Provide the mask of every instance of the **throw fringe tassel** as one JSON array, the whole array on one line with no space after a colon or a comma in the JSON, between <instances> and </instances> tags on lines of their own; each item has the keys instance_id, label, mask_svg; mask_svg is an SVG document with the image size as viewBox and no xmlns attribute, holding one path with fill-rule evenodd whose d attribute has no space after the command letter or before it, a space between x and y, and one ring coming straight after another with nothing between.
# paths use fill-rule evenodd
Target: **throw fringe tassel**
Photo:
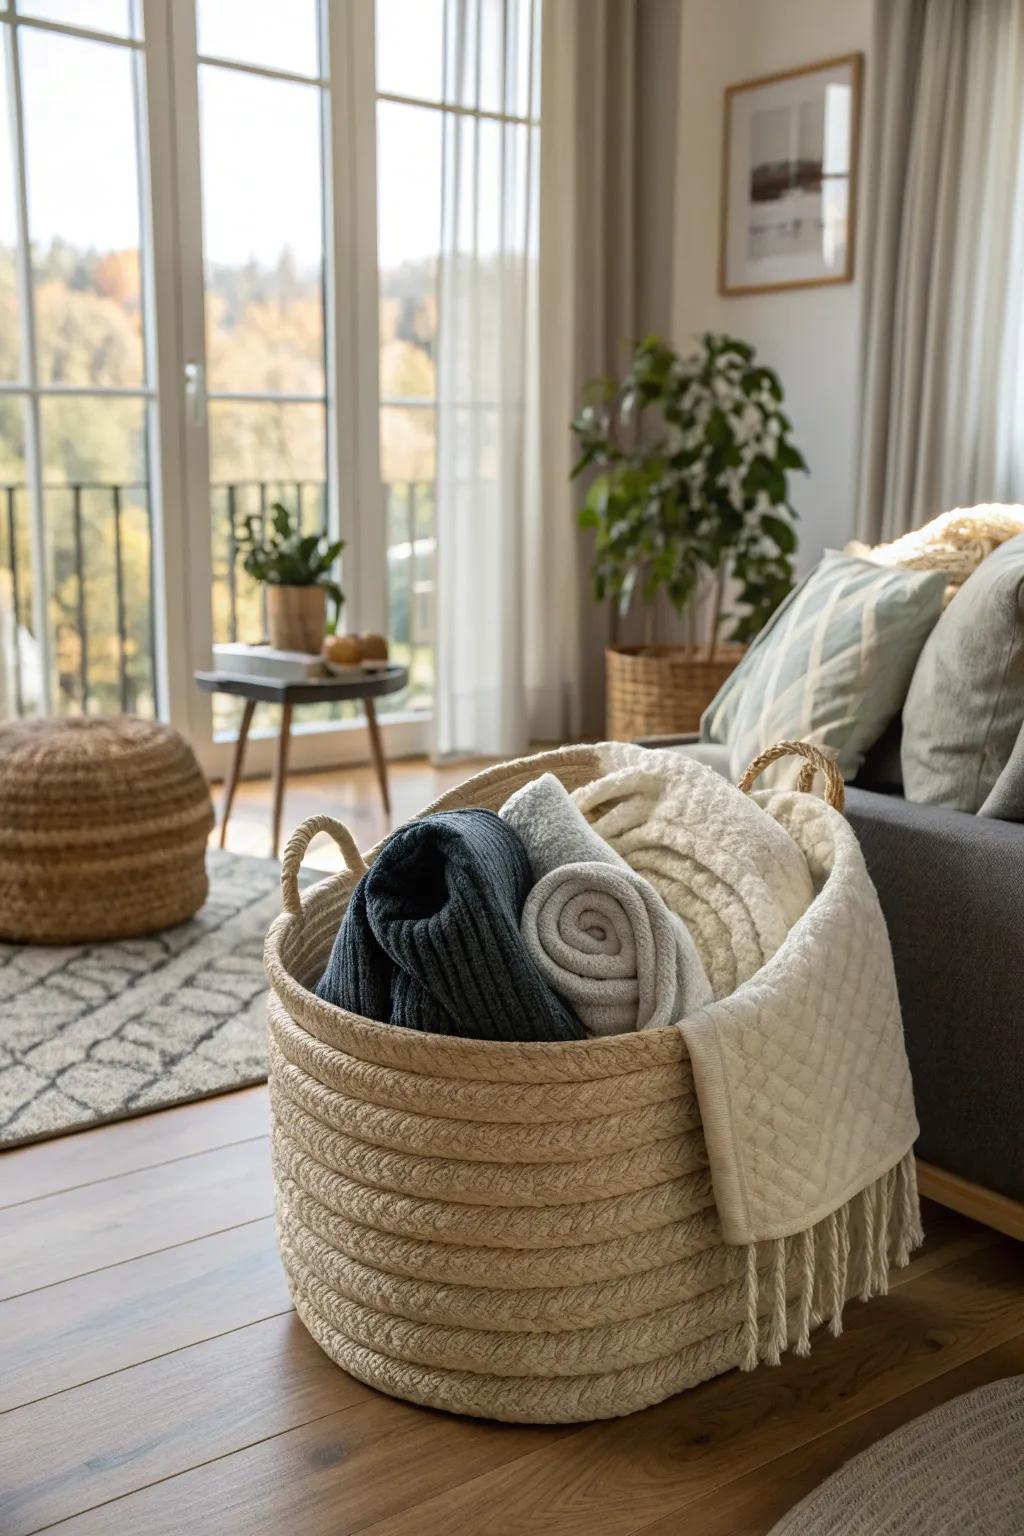
<instances>
[{"instance_id":1,"label":"throw fringe tassel","mask_svg":"<svg viewBox=\"0 0 1024 1536\"><path fill-rule=\"evenodd\" d=\"M815 1279L815 1233L812 1227L797 1235L800 1246L799 1303L797 1334L794 1351L798 1356L805 1357L810 1354L810 1334L812 1326Z\"/></svg>"},{"instance_id":2,"label":"throw fringe tassel","mask_svg":"<svg viewBox=\"0 0 1024 1536\"><path fill-rule=\"evenodd\" d=\"M766 1353L765 1357L768 1364L778 1365L787 1343L787 1238L775 1239L772 1245L771 1268L771 1311Z\"/></svg>"},{"instance_id":3,"label":"throw fringe tassel","mask_svg":"<svg viewBox=\"0 0 1024 1536\"><path fill-rule=\"evenodd\" d=\"M757 1367L759 1357L758 1303L759 1299L758 1262L758 1244L751 1243L746 1246L746 1313L744 1339L745 1348L742 1369L749 1371Z\"/></svg>"},{"instance_id":4,"label":"throw fringe tassel","mask_svg":"<svg viewBox=\"0 0 1024 1536\"><path fill-rule=\"evenodd\" d=\"M859 1293L859 1300L868 1301L872 1294L875 1245L875 1185L869 1185L857 1196L860 1204L863 1231L862 1242L863 1269Z\"/></svg>"},{"instance_id":5,"label":"throw fringe tassel","mask_svg":"<svg viewBox=\"0 0 1024 1536\"><path fill-rule=\"evenodd\" d=\"M789 1339L788 1301L791 1294L796 1298L794 1353L801 1357L810 1354L810 1331L827 1316L832 1335L838 1337L843 1331L842 1315L846 1299L856 1291L862 1301L887 1292L889 1266L904 1267L923 1238L913 1152L908 1152L898 1165L815 1225L795 1235L746 1246L746 1291L742 1370L753 1370L760 1361L778 1366ZM766 1315L762 1339L762 1311Z\"/></svg>"}]
</instances>

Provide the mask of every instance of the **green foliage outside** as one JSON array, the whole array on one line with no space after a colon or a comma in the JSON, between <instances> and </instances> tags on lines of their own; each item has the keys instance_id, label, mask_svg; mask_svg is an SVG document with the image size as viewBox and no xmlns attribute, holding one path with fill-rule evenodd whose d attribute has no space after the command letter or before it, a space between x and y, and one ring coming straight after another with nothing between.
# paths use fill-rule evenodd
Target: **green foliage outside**
<instances>
[{"instance_id":1,"label":"green foliage outside","mask_svg":"<svg viewBox=\"0 0 1024 1536\"><path fill-rule=\"evenodd\" d=\"M594 470L578 520L596 533L592 583L596 599L611 599L625 615L637 593L648 606L663 591L679 616L706 591L709 574L714 584L708 645L717 641L726 578L736 582L737 605L728 639L744 642L756 635L792 587L796 513L789 499L789 474L807 467L791 436L791 422L782 409L783 387L775 371L757 363L753 347L731 337L706 333L693 353L684 358L655 336L637 345L630 369L620 385L606 379L589 386L583 409L571 424L581 450L572 475Z\"/></svg>"},{"instance_id":2,"label":"green foliage outside","mask_svg":"<svg viewBox=\"0 0 1024 1536\"><path fill-rule=\"evenodd\" d=\"M154 707L151 653L150 564L146 407L143 401L89 396L45 397L41 410L41 441L59 707L80 708L83 659L88 675L91 713L121 708L120 652L117 638L114 485L121 485L121 551L126 633L127 708L149 714ZM215 400L209 405L214 638L260 640L266 629L259 585L243 571L233 533L247 516L262 520L274 500L285 502L307 537L327 522L325 409L319 405ZM57 240L34 254L34 302L40 382L95 388L143 388L145 383L141 292L136 251L85 252ZM319 273L298 271L287 250L276 264L214 269L207 273L207 355L210 390L318 393L324 389L323 312ZM422 542L433 537L435 263L424 260L381 274L381 395L430 402L426 407L393 407L382 410L382 472L400 506L411 487L418 491L419 584L428 587L433 571ZM21 625L31 627L32 575L22 397L0 396L0 609L12 612L7 487L12 487ZM417 562L406 558L389 563L389 584L414 674L413 703L430 703L432 668L427 632L401 582ZM0 247L0 381L15 382L21 377L20 326L14 252ZM79 594L74 511L78 485L85 581ZM402 543L405 518L388 515L389 541ZM80 597L86 610L85 658L78 623Z\"/></svg>"}]
</instances>

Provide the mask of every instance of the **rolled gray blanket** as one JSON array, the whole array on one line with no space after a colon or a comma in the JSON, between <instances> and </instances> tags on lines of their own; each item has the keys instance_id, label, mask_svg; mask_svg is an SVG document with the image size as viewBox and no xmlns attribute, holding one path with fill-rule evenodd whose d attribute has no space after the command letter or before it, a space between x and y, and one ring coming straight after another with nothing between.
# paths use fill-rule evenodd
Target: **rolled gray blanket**
<instances>
[{"instance_id":1,"label":"rolled gray blanket","mask_svg":"<svg viewBox=\"0 0 1024 1536\"><path fill-rule=\"evenodd\" d=\"M712 992L702 963L685 924L667 908L661 896L593 831L561 783L549 773L515 792L498 813L522 839L536 883L523 906L521 929L524 942L550 986L569 1003L590 1035L605 1035L672 1024L712 1000Z\"/></svg>"}]
</instances>

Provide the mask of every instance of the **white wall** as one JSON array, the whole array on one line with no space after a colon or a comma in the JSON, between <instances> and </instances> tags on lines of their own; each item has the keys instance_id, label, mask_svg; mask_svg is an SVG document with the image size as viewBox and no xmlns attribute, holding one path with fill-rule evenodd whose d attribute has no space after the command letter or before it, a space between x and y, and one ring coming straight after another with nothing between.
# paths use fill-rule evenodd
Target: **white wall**
<instances>
[{"instance_id":1,"label":"white wall","mask_svg":"<svg viewBox=\"0 0 1024 1536\"><path fill-rule=\"evenodd\" d=\"M722 297L717 290L723 91L728 84L860 50L865 54L865 87L871 92L871 0L682 0L674 211L672 337L682 348L701 330L728 331L754 344L762 360L780 373L797 442L809 464L811 475L793 477L793 500L800 517L800 569L810 568L826 546L840 546L853 536L859 371L862 251L858 240L853 283L760 295ZM862 105L861 146L863 163L866 100Z\"/></svg>"}]
</instances>

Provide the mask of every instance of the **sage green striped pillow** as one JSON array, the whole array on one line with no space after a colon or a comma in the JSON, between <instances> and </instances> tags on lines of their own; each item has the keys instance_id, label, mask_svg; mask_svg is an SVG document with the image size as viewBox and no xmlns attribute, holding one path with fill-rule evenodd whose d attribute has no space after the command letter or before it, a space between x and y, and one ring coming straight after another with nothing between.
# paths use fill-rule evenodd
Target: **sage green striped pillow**
<instances>
[{"instance_id":1,"label":"sage green striped pillow","mask_svg":"<svg viewBox=\"0 0 1024 1536\"><path fill-rule=\"evenodd\" d=\"M754 756L777 740L800 739L833 750L845 778L855 777L865 755L903 705L918 656L941 611L947 576L941 571L922 572L883 566L855 557L830 551L776 612L702 718L702 737L729 743L731 773L737 778ZM797 765L779 764L772 783L793 782Z\"/></svg>"}]
</instances>

